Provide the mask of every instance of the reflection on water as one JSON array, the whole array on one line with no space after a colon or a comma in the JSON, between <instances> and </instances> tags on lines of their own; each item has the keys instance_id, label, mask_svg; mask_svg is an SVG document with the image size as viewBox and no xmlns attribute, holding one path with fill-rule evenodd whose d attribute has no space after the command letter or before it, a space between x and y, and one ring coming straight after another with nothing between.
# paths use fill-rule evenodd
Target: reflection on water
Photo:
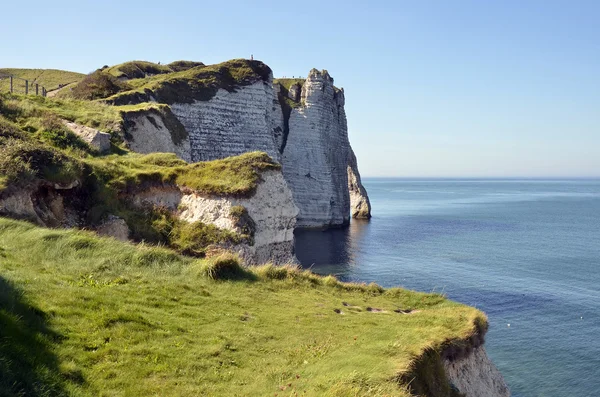
<instances>
[{"instance_id":1,"label":"reflection on water","mask_svg":"<svg viewBox=\"0 0 600 397\"><path fill-rule=\"evenodd\" d=\"M356 254L363 245L363 240L367 234L370 225L369 221L361 220L353 220L348 228L331 229L322 231L314 230L295 230L295 243L296 255L304 268L309 268L314 265L319 268L318 273L332 274L336 274L343 270L341 267L349 268L355 265Z\"/></svg>"}]
</instances>

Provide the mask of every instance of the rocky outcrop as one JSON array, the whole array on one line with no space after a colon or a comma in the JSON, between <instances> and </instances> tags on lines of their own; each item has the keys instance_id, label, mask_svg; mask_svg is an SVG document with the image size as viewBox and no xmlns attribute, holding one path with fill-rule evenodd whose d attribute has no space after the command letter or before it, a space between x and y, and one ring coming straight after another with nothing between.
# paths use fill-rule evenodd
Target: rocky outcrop
<instances>
[{"instance_id":1,"label":"rocky outcrop","mask_svg":"<svg viewBox=\"0 0 600 397\"><path fill-rule=\"evenodd\" d=\"M78 227L81 223L81 217L77 209L73 206L74 202L72 195L72 191L79 186L78 181L74 181L72 184L64 185L45 183L39 183L24 188L12 189L0 193L0 216L6 216L18 219L23 219L31 221L41 226L54 227Z\"/></svg>"},{"instance_id":2,"label":"rocky outcrop","mask_svg":"<svg viewBox=\"0 0 600 397\"><path fill-rule=\"evenodd\" d=\"M371 205L366 190L362 184L360 175L358 169L356 157L352 149L350 147L350 153L349 162L347 167L348 179L348 188L350 196L351 217L359 219L369 219L371 216Z\"/></svg>"},{"instance_id":3,"label":"rocky outcrop","mask_svg":"<svg viewBox=\"0 0 600 397\"><path fill-rule=\"evenodd\" d=\"M445 359L443 364L446 375L451 384L463 394L467 397L510 397L510 391L504 380L502 375L488 357L483 345L475 348L467 355L453 360Z\"/></svg>"},{"instance_id":4,"label":"rocky outcrop","mask_svg":"<svg viewBox=\"0 0 600 397\"><path fill-rule=\"evenodd\" d=\"M127 144L131 150L139 153L168 152L172 152L185 161L192 161L192 156L190 142L186 129L172 113L170 109L166 106L162 108L151 108L123 113Z\"/></svg>"},{"instance_id":5,"label":"rocky outcrop","mask_svg":"<svg viewBox=\"0 0 600 397\"><path fill-rule=\"evenodd\" d=\"M280 264L297 262L294 255L294 231L298 210L293 201L292 195L280 171L267 171L262 173L260 181L253 195L247 198L237 197L210 196L174 186L154 187L138 193L133 198L133 204L140 207L149 206L158 206L169 209L180 219L190 223L198 221L240 234L244 232L239 221L240 211L247 215L246 224L251 223L252 241L228 248L238 251L247 263L254 264L269 262Z\"/></svg>"},{"instance_id":6,"label":"rocky outcrop","mask_svg":"<svg viewBox=\"0 0 600 397\"><path fill-rule=\"evenodd\" d=\"M302 87L301 100L302 106L292 109L289 121L289 132L286 145L283 152L282 161L284 175L293 193L295 201L300 210L298 221L298 227L310 227L339 226L348 224L350 219L350 196L349 198L347 167L350 155L350 147L348 139L346 117L344 109L344 92L335 88L332 79L326 71L320 72L313 68Z\"/></svg>"},{"instance_id":7,"label":"rocky outcrop","mask_svg":"<svg viewBox=\"0 0 600 397\"><path fill-rule=\"evenodd\" d=\"M272 76L267 74L255 78L243 85L216 89L214 94L190 98L184 94L188 88L182 89L181 100L177 101L176 91L163 100L170 105L171 112L189 136L178 145L171 139L171 127L153 116L151 120L147 114L126 116L125 135L132 150L144 153L156 151L173 152L186 161L212 160L240 154L250 151L263 151L282 164L284 177L292 191L294 200L299 209L298 228L319 228L348 225L351 217L370 218L370 206L366 190L362 186L355 158L348 139L344 92L333 85L333 80L327 72L313 69L304 83L295 82L287 90L273 83ZM161 96L150 91L147 95L161 102Z\"/></svg>"},{"instance_id":8,"label":"rocky outcrop","mask_svg":"<svg viewBox=\"0 0 600 397\"><path fill-rule=\"evenodd\" d=\"M109 215L106 220L99 225L96 229L96 233L103 236L112 237L120 241L129 241L130 230L125 220L113 215Z\"/></svg>"},{"instance_id":9,"label":"rocky outcrop","mask_svg":"<svg viewBox=\"0 0 600 397\"><path fill-rule=\"evenodd\" d=\"M85 126L70 122L65 122L66 127L70 130L77 135L91 147L101 153L106 153L110 151L111 145L111 135L107 133Z\"/></svg>"}]
</instances>

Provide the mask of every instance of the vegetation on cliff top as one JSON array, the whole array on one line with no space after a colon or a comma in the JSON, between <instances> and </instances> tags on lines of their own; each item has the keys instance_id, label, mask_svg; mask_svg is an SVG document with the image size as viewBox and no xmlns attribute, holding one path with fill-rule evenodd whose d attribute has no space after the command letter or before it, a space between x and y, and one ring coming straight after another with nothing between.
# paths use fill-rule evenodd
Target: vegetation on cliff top
<instances>
[{"instance_id":1,"label":"vegetation on cliff top","mask_svg":"<svg viewBox=\"0 0 600 397\"><path fill-rule=\"evenodd\" d=\"M78 396L140 395L215 396L301 395L312 396L409 396L407 384L416 385L421 379L402 380L401 373L410 373L411 364L428 349L437 349L444 343L460 343L481 329L486 320L478 310L448 301L438 294L425 294L370 285L350 284L287 267L264 266L250 269L241 267L233 256L197 260L181 257L165 249L129 245L81 231L43 229L24 222L0 219L0 389L9 395ZM451 395L443 379L435 379L431 395Z\"/></svg>"},{"instance_id":2,"label":"vegetation on cliff top","mask_svg":"<svg viewBox=\"0 0 600 397\"><path fill-rule=\"evenodd\" d=\"M151 98L161 103L171 104L176 102L185 103L195 100L208 100L213 97L220 88L231 91L240 86L251 84L260 80L266 81L271 74L270 68L262 62L242 59L236 59L214 65L202 65L178 72L155 75L147 78L130 80L127 82L132 89L121 92L107 98L106 102L117 105L123 105L149 102Z\"/></svg>"},{"instance_id":3,"label":"vegetation on cliff top","mask_svg":"<svg viewBox=\"0 0 600 397\"><path fill-rule=\"evenodd\" d=\"M167 65L163 65L145 61L132 61L109 67L103 68L102 70L118 78L134 79L138 79L160 74L164 74L183 71L199 66L204 66L203 62L187 61L182 61L173 62Z\"/></svg>"}]
</instances>

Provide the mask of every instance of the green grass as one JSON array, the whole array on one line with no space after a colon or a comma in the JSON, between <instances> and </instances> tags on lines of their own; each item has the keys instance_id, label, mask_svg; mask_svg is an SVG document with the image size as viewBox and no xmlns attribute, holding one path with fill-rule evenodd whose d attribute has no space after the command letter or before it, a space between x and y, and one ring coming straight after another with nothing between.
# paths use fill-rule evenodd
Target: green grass
<instances>
[{"instance_id":1,"label":"green grass","mask_svg":"<svg viewBox=\"0 0 600 397\"><path fill-rule=\"evenodd\" d=\"M400 377L423 352L452 340L466 340L486 319L478 310L444 300L440 295L416 293L400 289L384 289L374 285L344 284L331 277L324 278L290 268L268 266L252 269L241 268L231 256L201 260L192 260L158 248L138 247L78 231L42 229L23 222L0 219L0 391L0 395L79 396L136 396L141 395L206 396L408 396L406 381ZM414 310L410 315L393 312L398 308Z\"/></svg>"},{"instance_id":2,"label":"green grass","mask_svg":"<svg viewBox=\"0 0 600 397\"><path fill-rule=\"evenodd\" d=\"M133 89L121 92L107 98L107 102L116 105L138 104L144 102L149 102L153 99L161 103L171 104L176 102L181 103L189 103L195 100L210 100L220 88L232 91L239 86L248 85L261 80L266 81L271 74L270 68L262 62L242 59L235 59L222 63L208 66L200 65L193 68L172 73L160 74L151 77L134 79L127 82Z\"/></svg>"},{"instance_id":3,"label":"green grass","mask_svg":"<svg viewBox=\"0 0 600 397\"><path fill-rule=\"evenodd\" d=\"M24 79L29 80L30 84L38 83L49 91L56 89L61 85L64 85L80 81L85 75L80 73L51 69L36 69L0 68L0 75L5 74L12 75ZM0 80L0 91L5 91L9 89L10 83L5 80Z\"/></svg>"},{"instance_id":4,"label":"green grass","mask_svg":"<svg viewBox=\"0 0 600 397\"><path fill-rule=\"evenodd\" d=\"M302 87L305 81L305 79L295 78L275 78L277 79L273 79L273 84L280 84L285 90L289 90L293 84L298 84Z\"/></svg>"},{"instance_id":5,"label":"green grass","mask_svg":"<svg viewBox=\"0 0 600 397\"><path fill-rule=\"evenodd\" d=\"M121 191L135 190L139 186L150 183L160 184L171 183L187 187L201 193L211 195L248 197L253 193L260 178L260 173L267 170L280 170L280 165L274 162L265 152L250 152L241 155L217 160L189 164L170 153L156 153L144 155L130 153L125 156L111 156L89 159L85 161L94 168L98 176L112 186Z\"/></svg>"},{"instance_id":6,"label":"green grass","mask_svg":"<svg viewBox=\"0 0 600 397\"><path fill-rule=\"evenodd\" d=\"M0 114L16 124L22 129L35 132L42 127L41 122L43 118L49 115L101 130L105 132L116 134L120 131L122 120L118 109L102 103L90 101L70 99L46 98L39 96L28 96L4 93L0 95Z\"/></svg>"},{"instance_id":7,"label":"green grass","mask_svg":"<svg viewBox=\"0 0 600 397\"><path fill-rule=\"evenodd\" d=\"M173 69L167 65L162 65L150 62L142 61L131 61L104 69L104 71L118 78L125 78L129 79L144 78L150 75L155 75L159 74L172 73Z\"/></svg>"}]
</instances>

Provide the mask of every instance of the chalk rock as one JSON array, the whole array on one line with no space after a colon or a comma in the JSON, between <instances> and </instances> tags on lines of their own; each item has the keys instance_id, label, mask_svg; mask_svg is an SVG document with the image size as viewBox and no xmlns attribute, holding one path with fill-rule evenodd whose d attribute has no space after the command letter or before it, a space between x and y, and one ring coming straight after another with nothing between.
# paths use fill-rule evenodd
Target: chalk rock
<instances>
[{"instance_id":1,"label":"chalk rock","mask_svg":"<svg viewBox=\"0 0 600 397\"><path fill-rule=\"evenodd\" d=\"M105 153L110 151L110 143L111 135L107 133L99 131L99 130L85 126L70 122L65 122L65 124L69 129L92 147L101 153Z\"/></svg>"},{"instance_id":2,"label":"chalk rock","mask_svg":"<svg viewBox=\"0 0 600 397\"><path fill-rule=\"evenodd\" d=\"M288 97L292 100L296 102L300 101L301 95L301 85L297 83L291 85L288 91Z\"/></svg>"},{"instance_id":3,"label":"chalk rock","mask_svg":"<svg viewBox=\"0 0 600 397\"><path fill-rule=\"evenodd\" d=\"M360 175L358 169L356 157L352 149L350 147L349 156L349 163L347 168L348 178L348 186L350 197L351 214L353 218L362 219L369 219L371 216L371 205L366 190L362 184Z\"/></svg>"},{"instance_id":4,"label":"chalk rock","mask_svg":"<svg viewBox=\"0 0 600 397\"><path fill-rule=\"evenodd\" d=\"M167 152L174 153L179 157L188 162L192 160L191 149L189 137L185 128L173 114L169 108L165 107L164 109L151 108L146 110L127 112L123 115L125 123L126 141L130 149L139 153Z\"/></svg>"},{"instance_id":5,"label":"chalk rock","mask_svg":"<svg viewBox=\"0 0 600 397\"><path fill-rule=\"evenodd\" d=\"M510 397L510 391L504 380L502 375L488 357L486 352L483 346L479 346L464 357L459 358L452 361L446 359L443 363L445 371L449 381L463 394L467 397Z\"/></svg>"},{"instance_id":6,"label":"chalk rock","mask_svg":"<svg viewBox=\"0 0 600 397\"><path fill-rule=\"evenodd\" d=\"M192 162L211 160L237 155L252 151L262 151L268 153L275 161L281 161L276 137L283 131L283 117L274 107L277 102L272 86L272 77L266 81L260 80L250 85L238 87L233 93L221 88L209 101L195 101L191 104L185 103L176 103L170 106L173 113L189 133L191 149L191 158Z\"/></svg>"},{"instance_id":7,"label":"chalk rock","mask_svg":"<svg viewBox=\"0 0 600 397\"><path fill-rule=\"evenodd\" d=\"M302 87L301 96L302 106L292 109L289 121L289 132L282 158L283 173L293 193L296 204L300 210L298 221L298 227L318 228L328 226L339 226L348 224L350 219L350 203L347 167L349 162L350 148L347 132L347 123L344 108L344 92L334 87L333 80L326 71L312 69Z\"/></svg>"},{"instance_id":8,"label":"chalk rock","mask_svg":"<svg viewBox=\"0 0 600 397\"><path fill-rule=\"evenodd\" d=\"M293 263L297 261L294 254L294 231L298 209L294 204L291 192L280 171L266 171L261 174L261 179L254 194L248 198L212 196L197 193L182 187L170 186L154 187L140 193L136 193L132 203L138 207L149 206L159 206L173 211L180 219L191 223L200 221L206 224L212 224L220 228L240 233L235 217L232 213L232 207L244 207L253 225L254 232L253 244L242 244L234 247L249 264L259 264L267 262L278 264Z\"/></svg>"}]
</instances>

